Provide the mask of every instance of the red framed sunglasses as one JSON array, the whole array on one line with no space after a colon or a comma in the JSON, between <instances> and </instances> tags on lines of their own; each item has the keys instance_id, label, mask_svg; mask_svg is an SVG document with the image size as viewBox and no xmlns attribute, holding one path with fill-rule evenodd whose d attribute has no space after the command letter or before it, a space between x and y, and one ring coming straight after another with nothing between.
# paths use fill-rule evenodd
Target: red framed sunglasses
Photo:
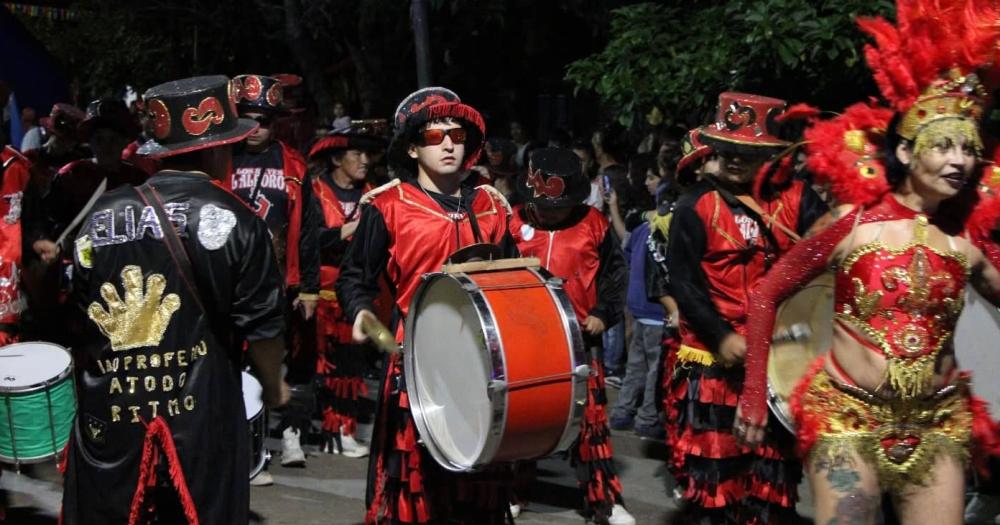
<instances>
[{"instance_id":1,"label":"red framed sunglasses","mask_svg":"<svg viewBox=\"0 0 1000 525\"><path fill-rule=\"evenodd\" d=\"M438 145L443 142L446 136L450 137L454 144L464 144L467 138L467 133L465 129L461 127L446 129L427 129L419 133L417 143L422 146L427 146Z\"/></svg>"}]
</instances>

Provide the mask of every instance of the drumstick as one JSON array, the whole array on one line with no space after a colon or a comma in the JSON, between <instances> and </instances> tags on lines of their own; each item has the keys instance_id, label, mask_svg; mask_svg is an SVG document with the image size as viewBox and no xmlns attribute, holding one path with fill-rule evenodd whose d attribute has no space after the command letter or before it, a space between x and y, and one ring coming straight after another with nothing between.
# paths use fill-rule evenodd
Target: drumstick
<instances>
[{"instance_id":1,"label":"drumstick","mask_svg":"<svg viewBox=\"0 0 1000 525\"><path fill-rule=\"evenodd\" d=\"M370 338L377 348L386 353L393 354L399 352L399 347L392 333L387 327L374 317L364 316L362 320L361 330Z\"/></svg>"}]
</instances>

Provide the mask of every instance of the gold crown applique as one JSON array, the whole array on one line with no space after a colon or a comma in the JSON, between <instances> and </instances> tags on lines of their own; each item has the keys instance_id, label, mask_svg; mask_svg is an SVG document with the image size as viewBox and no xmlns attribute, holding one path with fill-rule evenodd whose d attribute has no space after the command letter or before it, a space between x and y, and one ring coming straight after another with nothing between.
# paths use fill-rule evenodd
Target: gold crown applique
<instances>
[{"instance_id":1,"label":"gold crown applique","mask_svg":"<svg viewBox=\"0 0 1000 525\"><path fill-rule=\"evenodd\" d=\"M152 274L147 279L144 293L142 281L143 273L140 267L130 264L121 271L121 279L124 290L124 301L119 295L115 286L109 282L104 283L100 289L101 295L107 304L107 310L99 303L95 301L89 305L88 312L89 317L110 340L113 351L122 351L136 348L159 345L172 316L179 308L181 303L179 296L174 293L163 296L167 279L161 274Z\"/></svg>"}]
</instances>

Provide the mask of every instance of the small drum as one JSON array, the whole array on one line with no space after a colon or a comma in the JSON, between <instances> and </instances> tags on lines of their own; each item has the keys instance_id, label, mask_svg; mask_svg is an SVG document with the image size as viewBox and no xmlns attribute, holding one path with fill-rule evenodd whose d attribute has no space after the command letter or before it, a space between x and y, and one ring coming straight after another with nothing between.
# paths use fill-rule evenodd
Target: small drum
<instances>
[{"instance_id":1,"label":"small drum","mask_svg":"<svg viewBox=\"0 0 1000 525\"><path fill-rule=\"evenodd\" d=\"M955 329L954 344L959 368L973 371L972 388L974 393L989 402L993 419L1000 419L1000 382L994 381L991 376L992 372L1000 370L1000 353L997 348L997 343L1000 339L1000 311L969 287L964 308Z\"/></svg>"},{"instance_id":2,"label":"small drum","mask_svg":"<svg viewBox=\"0 0 1000 525\"><path fill-rule=\"evenodd\" d=\"M250 479L254 478L262 471L270 456L265 446L265 440L267 436L267 416L262 399L263 390L261 385L253 376L246 372L242 372L242 388L249 434L249 449Z\"/></svg>"},{"instance_id":3,"label":"small drum","mask_svg":"<svg viewBox=\"0 0 1000 525\"><path fill-rule=\"evenodd\" d=\"M515 260L501 260L484 263L469 263L447 267L445 272L426 274L410 305L404 344L404 375L411 409L419 435L434 459L444 468L458 472L471 472L492 463L539 458L568 449L577 434L585 401L588 370L579 324L559 279L536 267L516 267Z\"/></svg>"},{"instance_id":4,"label":"small drum","mask_svg":"<svg viewBox=\"0 0 1000 525\"><path fill-rule=\"evenodd\" d=\"M71 355L65 348L55 344L39 342L26 342L13 344L0 348L0 461L17 465L44 461L61 454L69 438L76 414L75 390L72 375L73 367Z\"/></svg>"},{"instance_id":5,"label":"small drum","mask_svg":"<svg viewBox=\"0 0 1000 525\"><path fill-rule=\"evenodd\" d=\"M768 361L768 404L772 412L786 429L794 433L794 424L788 402L795 387L806 374L811 364L818 355L828 352L831 346L834 295L832 274L824 273L780 305L776 313L775 329Z\"/></svg>"}]
</instances>

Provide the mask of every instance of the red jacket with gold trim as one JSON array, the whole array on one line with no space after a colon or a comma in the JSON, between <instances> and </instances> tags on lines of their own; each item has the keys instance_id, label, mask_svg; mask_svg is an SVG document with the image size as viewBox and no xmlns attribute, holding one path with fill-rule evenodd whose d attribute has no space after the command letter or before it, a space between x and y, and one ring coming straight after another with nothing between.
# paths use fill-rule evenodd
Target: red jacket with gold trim
<instances>
[{"instance_id":1,"label":"red jacket with gold trim","mask_svg":"<svg viewBox=\"0 0 1000 525\"><path fill-rule=\"evenodd\" d=\"M449 255L460 248L479 242L498 244L505 256L516 256L516 248L508 233L509 207L500 195L479 187L463 186L461 198L423 191L415 181L401 183L395 181L366 196L358 228L341 265L341 273L336 285L338 297L349 319L354 319L361 309L373 309L374 301L379 292L378 278L384 271L394 292L396 307L405 315L423 274L439 271ZM470 221L470 211L475 217L475 221ZM473 225L479 230L478 240Z\"/></svg>"},{"instance_id":2,"label":"red jacket with gold trim","mask_svg":"<svg viewBox=\"0 0 1000 525\"><path fill-rule=\"evenodd\" d=\"M667 261L671 294L678 303L681 316L680 331L682 344L701 350L717 351L718 346L727 335L734 332L744 335L749 292L763 278L768 266L766 259L767 236L741 206L731 208L709 182L703 181L694 186L678 200L674 210L670 228ZM765 213L761 216L767 224L778 223L802 236L815 221L827 211L827 207L807 184L796 180L770 200L757 202ZM778 226L770 228L779 246L769 249L775 256L784 253L793 245L793 239Z\"/></svg>"}]
</instances>

